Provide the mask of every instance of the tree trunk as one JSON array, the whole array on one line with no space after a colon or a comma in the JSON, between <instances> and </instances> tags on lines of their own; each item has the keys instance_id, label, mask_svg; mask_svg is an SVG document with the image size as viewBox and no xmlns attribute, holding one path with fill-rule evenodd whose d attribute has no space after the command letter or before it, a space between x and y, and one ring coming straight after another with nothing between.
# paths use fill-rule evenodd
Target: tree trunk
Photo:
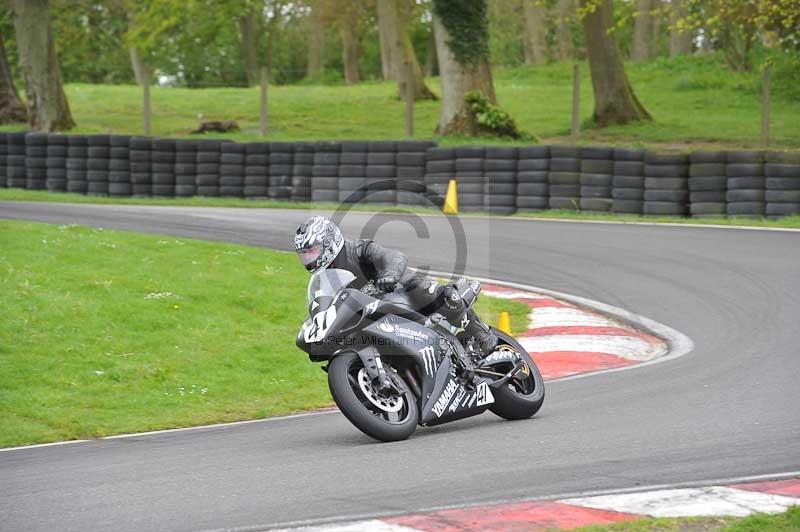
<instances>
[{"instance_id":1,"label":"tree trunk","mask_svg":"<svg viewBox=\"0 0 800 532\"><path fill-rule=\"evenodd\" d=\"M670 33L670 55L675 56L688 54L692 52L693 38L692 32L687 30L681 30L677 27L678 23L686 18L688 12L685 0L672 0L672 7L670 15L671 22Z\"/></svg>"},{"instance_id":2,"label":"tree trunk","mask_svg":"<svg viewBox=\"0 0 800 532\"><path fill-rule=\"evenodd\" d=\"M63 84L50 21L48 0L13 0L14 20L17 44L25 84L29 110L28 122L31 129L44 131L67 130L75 126L63 88Z\"/></svg>"},{"instance_id":3,"label":"tree trunk","mask_svg":"<svg viewBox=\"0 0 800 532\"><path fill-rule=\"evenodd\" d=\"M438 65L438 58L436 50L436 39L433 25L431 25L431 31L430 40L428 46L428 52L426 56L425 66L424 69L426 77L431 77L439 74Z\"/></svg>"},{"instance_id":4,"label":"tree trunk","mask_svg":"<svg viewBox=\"0 0 800 532\"><path fill-rule=\"evenodd\" d=\"M558 0L555 7L556 13L556 17L558 21L556 35L556 57L560 60L568 60L573 59L575 53L571 23L572 19L576 16L576 5L575 0Z\"/></svg>"},{"instance_id":5,"label":"tree trunk","mask_svg":"<svg viewBox=\"0 0 800 532\"><path fill-rule=\"evenodd\" d=\"M343 17L340 21L340 31L342 42L342 51L345 81L349 85L358 84L360 80L358 69L358 49L359 45L353 31L353 26L351 22L347 17Z\"/></svg>"},{"instance_id":6,"label":"tree trunk","mask_svg":"<svg viewBox=\"0 0 800 532\"><path fill-rule=\"evenodd\" d=\"M413 95L415 100L429 99L433 100L437 99L436 95L426 86L421 68L417 59L407 28L408 14L405 10L408 6L401 5L394 0L378 0L378 6L379 16L383 17L381 22L386 30L390 53L394 63L393 79L398 80L398 93L400 98L404 100L406 87L410 85L413 89ZM413 72L413 79L408 81L408 67L409 63Z\"/></svg>"},{"instance_id":7,"label":"tree trunk","mask_svg":"<svg viewBox=\"0 0 800 532\"><path fill-rule=\"evenodd\" d=\"M240 35L242 55L246 73L248 86L252 87L258 85L260 81L260 67L258 57L258 13L252 10L237 18Z\"/></svg>"},{"instance_id":8,"label":"tree trunk","mask_svg":"<svg viewBox=\"0 0 800 532\"><path fill-rule=\"evenodd\" d=\"M440 135L463 134L474 136L478 130L477 125L465 102L465 95L471 91L481 91L491 103L496 104L496 99L491 72L487 58L482 58L474 64L460 64L447 44L451 37L436 15L433 15L433 22L442 88L442 102L439 122L436 133Z\"/></svg>"},{"instance_id":9,"label":"tree trunk","mask_svg":"<svg viewBox=\"0 0 800 532\"><path fill-rule=\"evenodd\" d=\"M129 49L130 57L135 79L137 85L142 86L145 81L145 74L144 69L148 67L144 63L139 48L135 46L131 46ZM132 11L128 11L127 15L128 21L128 30L130 34L135 28L135 13Z\"/></svg>"},{"instance_id":10,"label":"tree trunk","mask_svg":"<svg viewBox=\"0 0 800 532\"><path fill-rule=\"evenodd\" d=\"M595 102L593 118L596 127L604 127L614 124L622 124L639 120L652 120L651 116L640 103L635 95L625 72L622 56L615 38L608 32L613 23L613 9L612 0L600 0L595 9L584 17L583 23L586 39ZM582 0L583 7L592 3L596 0Z\"/></svg>"},{"instance_id":11,"label":"tree trunk","mask_svg":"<svg viewBox=\"0 0 800 532\"><path fill-rule=\"evenodd\" d=\"M386 1L378 0L377 4L378 22L379 39L381 54L382 78L386 81L394 79L394 74L396 70L391 51L392 46L391 41L391 35L386 27L387 21L387 16L386 11L387 7L392 5Z\"/></svg>"},{"instance_id":12,"label":"tree trunk","mask_svg":"<svg viewBox=\"0 0 800 532\"><path fill-rule=\"evenodd\" d=\"M633 42L631 52L631 58L635 61L646 61L652 57L652 47L654 36L653 31L652 0L638 0L636 17L634 21L634 29Z\"/></svg>"},{"instance_id":13,"label":"tree trunk","mask_svg":"<svg viewBox=\"0 0 800 532\"><path fill-rule=\"evenodd\" d=\"M525 57L525 63L539 65L546 63L547 59L546 30L546 12L545 8L537 3L537 0L523 0L524 22L524 30L523 34Z\"/></svg>"},{"instance_id":14,"label":"tree trunk","mask_svg":"<svg viewBox=\"0 0 800 532\"><path fill-rule=\"evenodd\" d=\"M23 123L28 119L26 106L19 97L7 57L2 34L0 34L0 124Z\"/></svg>"},{"instance_id":15,"label":"tree trunk","mask_svg":"<svg viewBox=\"0 0 800 532\"><path fill-rule=\"evenodd\" d=\"M307 71L307 76L311 78L317 78L322 74L324 49L324 27L319 9L319 7L312 2L311 7L309 35L309 43Z\"/></svg>"}]
</instances>

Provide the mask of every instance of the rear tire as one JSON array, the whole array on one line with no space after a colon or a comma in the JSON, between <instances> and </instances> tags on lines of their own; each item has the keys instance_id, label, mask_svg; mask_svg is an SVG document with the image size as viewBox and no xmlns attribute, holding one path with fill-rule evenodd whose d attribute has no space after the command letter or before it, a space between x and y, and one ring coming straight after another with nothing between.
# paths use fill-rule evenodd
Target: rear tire
<instances>
[{"instance_id":1,"label":"rear tire","mask_svg":"<svg viewBox=\"0 0 800 532\"><path fill-rule=\"evenodd\" d=\"M493 328L493 332L497 335L501 342L510 345L523 357L530 370L530 374L527 380L533 385L533 389L525 393L521 388L520 384L513 380L500 388L492 390L496 402L489 409L500 417L510 420L517 420L530 418L538 412L543 404L545 396L544 381L538 368L531 357L523 347L510 336Z\"/></svg>"},{"instance_id":2,"label":"rear tire","mask_svg":"<svg viewBox=\"0 0 800 532\"><path fill-rule=\"evenodd\" d=\"M358 374L364 367L356 352L348 352L335 357L330 364L328 370L329 389L338 407L351 423L368 436L383 442L406 440L416 429L419 417L416 398L403 378L385 365L396 387L401 390L403 406L396 414L397 420L386 419L387 415L367 398L358 383Z\"/></svg>"}]
</instances>

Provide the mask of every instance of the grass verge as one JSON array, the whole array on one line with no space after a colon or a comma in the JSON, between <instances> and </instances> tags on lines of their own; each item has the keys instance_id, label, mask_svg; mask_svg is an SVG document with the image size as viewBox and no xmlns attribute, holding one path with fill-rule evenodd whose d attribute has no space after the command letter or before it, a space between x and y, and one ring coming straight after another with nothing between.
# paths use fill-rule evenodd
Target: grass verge
<instances>
[{"instance_id":1,"label":"grass verge","mask_svg":"<svg viewBox=\"0 0 800 532\"><path fill-rule=\"evenodd\" d=\"M581 131L581 142L672 149L760 147L761 101L759 68L749 73L730 72L719 53L692 57L666 58L647 63L628 62L625 68L638 97L654 117L652 121ZM369 81L350 86L308 85L270 86L270 132L267 140L334 140L360 138L383 140L404 137L404 102L396 98L397 88L394 82ZM498 100L521 128L541 138L544 143L569 143L572 97L572 62L544 65L494 69L494 80ZM259 88L217 88L199 89L152 87L153 129L154 136L186 137L197 125L197 115L202 112L208 120L233 119L239 123L241 131L217 136L242 141L262 141L259 132ZM75 133L142 134L141 89L135 86L113 85L67 84L66 91L77 126ZM771 132L773 148L800 148L800 102L776 90L773 95ZM442 102L415 103L415 130L417 139L433 139ZM592 84L587 63L581 65L580 119L586 125L593 112ZM499 143L509 144L508 140L453 136L438 139L444 145ZM427 80L434 91L441 94L439 78ZM773 87L787 83L773 73ZM3 126L0 131L21 129L17 126Z\"/></svg>"},{"instance_id":2,"label":"grass verge","mask_svg":"<svg viewBox=\"0 0 800 532\"><path fill-rule=\"evenodd\" d=\"M0 447L274 416L331 404L324 373L294 346L294 337L305 316L305 289L308 276L293 254L237 245L87 228L82 226L0 221L0 306L3 310L0 345ZM527 305L484 296L479 302L479 312L492 324L501 310L510 311L517 332L526 325Z\"/></svg>"},{"instance_id":3,"label":"grass verge","mask_svg":"<svg viewBox=\"0 0 800 532\"><path fill-rule=\"evenodd\" d=\"M710 517L639 519L633 521L616 523L609 525L596 525L571 529L575 532L717 532L795 532L800 531L800 507L794 507L783 513L774 515L762 514L755 514L744 518L724 517Z\"/></svg>"},{"instance_id":4,"label":"grass verge","mask_svg":"<svg viewBox=\"0 0 800 532\"><path fill-rule=\"evenodd\" d=\"M334 210L340 205L331 203L319 203L270 200L253 200L230 198L211 198L201 197L179 198L119 198L92 196L68 193L54 193L45 191L8 188L0 190L0 201L23 201L89 204L106 204L207 207L294 209L301 210ZM800 228L800 214L775 219L735 217L692 218L673 216L643 216L620 214L589 213L567 210L547 210L543 211L524 211L516 213L513 217L561 220L663 223L701 225L719 225L788 228ZM435 215L442 214L438 209L412 206L383 207L378 205L358 204L347 207L355 211L399 213L411 213ZM487 215L480 212L465 212L462 216Z\"/></svg>"}]
</instances>

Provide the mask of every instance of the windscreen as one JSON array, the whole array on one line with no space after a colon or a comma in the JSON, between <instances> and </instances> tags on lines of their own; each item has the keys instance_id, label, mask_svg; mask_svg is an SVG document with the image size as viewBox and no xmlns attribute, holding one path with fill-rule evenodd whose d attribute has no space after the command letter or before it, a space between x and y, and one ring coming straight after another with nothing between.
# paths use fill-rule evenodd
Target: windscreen
<instances>
[{"instance_id":1,"label":"windscreen","mask_svg":"<svg viewBox=\"0 0 800 532\"><path fill-rule=\"evenodd\" d=\"M337 294L339 290L349 285L355 278L354 274L346 270L325 268L312 275L308 285L307 303L310 305L315 298L322 296L328 296L332 297Z\"/></svg>"}]
</instances>

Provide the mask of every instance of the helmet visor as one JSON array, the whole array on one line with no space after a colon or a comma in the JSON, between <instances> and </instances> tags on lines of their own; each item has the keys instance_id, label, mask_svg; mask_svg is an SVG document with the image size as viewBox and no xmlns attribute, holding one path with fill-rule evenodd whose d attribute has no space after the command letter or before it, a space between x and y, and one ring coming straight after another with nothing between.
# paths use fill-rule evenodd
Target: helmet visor
<instances>
[{"instance_id":1,"label":"helmet visor","mask_svg":"<svg viewBox=\"0 0 800 532\"><path fill-rule=\"evenodd\" d=\"M297 251L299 259L303 265L307 268L311 265L315 263L322 253L322 249L321 245L313 245L313 246L301 249Z\"/></svg>"}]
</instances>

